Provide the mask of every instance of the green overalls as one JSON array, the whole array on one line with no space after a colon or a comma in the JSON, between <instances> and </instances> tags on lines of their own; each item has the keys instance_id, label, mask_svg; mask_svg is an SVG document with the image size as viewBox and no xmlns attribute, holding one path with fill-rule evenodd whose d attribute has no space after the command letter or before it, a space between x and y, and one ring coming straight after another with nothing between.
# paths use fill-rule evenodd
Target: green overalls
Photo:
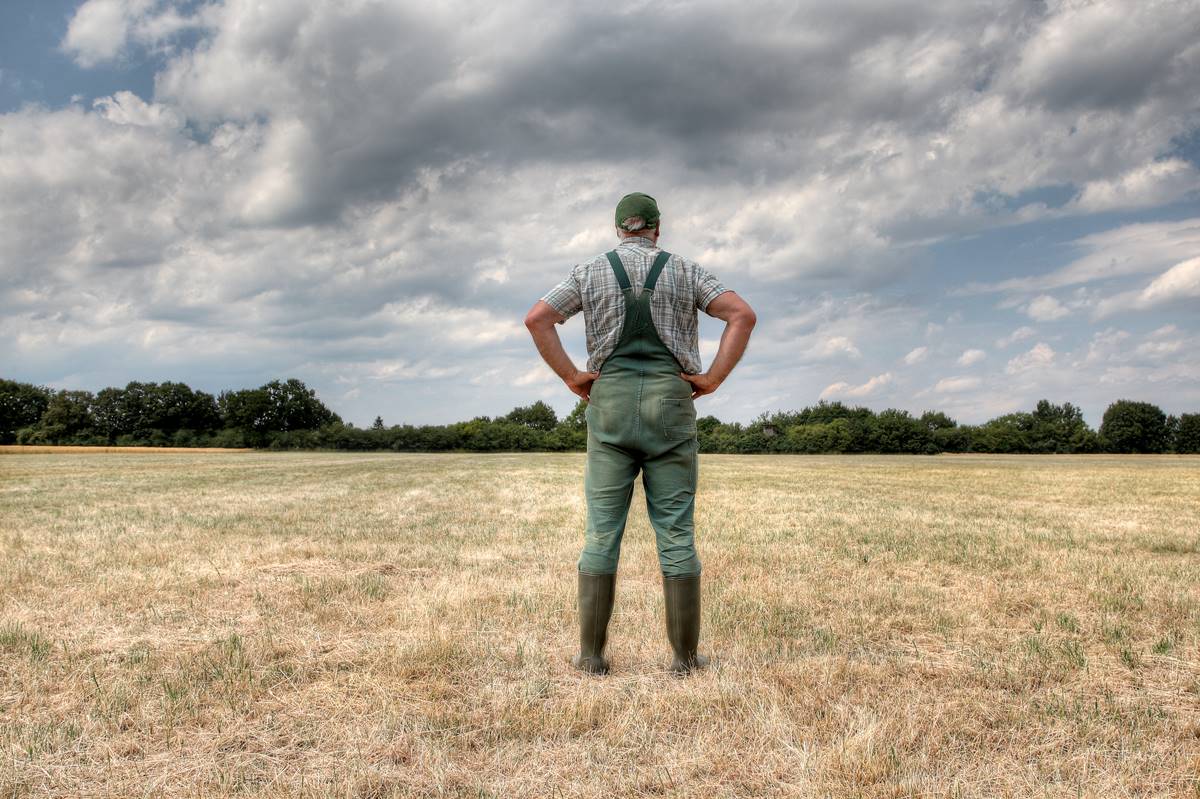
<instances>
[{"instance_id":1,"label":"green overalls","mask_svg":"<svg viewBox=\"0 0 1200 799\"><path fill-rule=\"evenodd\" d=\"M599 377L593 383L585 413L588 431L585 485L588 513L585 545L577 565L580 572L598 575L615 574L634 483L640 468L649 517L655 531L660 566L664 577L698 576L702 568L695 552L693 519L698 470L698 443L691 383L680 377L681 365L660 338L651 320L650 303L656 282L670 255L660 251L649 272L642 290L635 298L627 273L615 251L607 254L625 299L625 320L616 348L602 364Z\"/></svg>"}]
</instances>

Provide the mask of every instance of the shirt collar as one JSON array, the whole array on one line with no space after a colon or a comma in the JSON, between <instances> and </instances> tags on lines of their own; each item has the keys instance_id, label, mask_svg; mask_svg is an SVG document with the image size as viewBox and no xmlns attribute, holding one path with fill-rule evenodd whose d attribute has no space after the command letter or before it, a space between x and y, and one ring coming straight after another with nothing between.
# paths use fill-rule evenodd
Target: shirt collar
<instances>
[{"instance_id":1,"label":"shirt collar","mask_svg":"<svg viewBox=\"0 0 1200 799\"><path fill-rule=\"evenodd\" d=\"M630 236L622 239L619 246L623 246L629 244L643 247L649 249L657 249L656 245L650 238L639 236Z\"/></svg>"}]
</instances>

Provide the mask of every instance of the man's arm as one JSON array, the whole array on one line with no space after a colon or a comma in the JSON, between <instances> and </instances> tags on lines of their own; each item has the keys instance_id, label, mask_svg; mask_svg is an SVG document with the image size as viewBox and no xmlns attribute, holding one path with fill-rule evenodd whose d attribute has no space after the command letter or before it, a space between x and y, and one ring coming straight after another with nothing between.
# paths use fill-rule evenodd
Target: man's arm
<instances>
[{"instance_id":1,"label":"man's arm","mask_svg":"<svg viewBox=\"0 0 1200 799\"><path fill-rule=\"evenodd\" d=\"M567 319L552 306L543 300L538 300L525 317L525 325L529 330L539 352L545 361L566 384L569 389L585 400L588 400L592 383L599 376L599 372L582 372L577 369L563 347L555 325Z\"/></svg>"},{"instance_id":2,"label":"man's arm","mask_svg":"<svg viewBox=\"0 0 1200 799\"><path fill-rule=\"evenodd\" d=\"M705 310L707 314L725 321L726 325L721 337L718 352L707 372L696 375L681 373L682 377L693 385L693 398L713 393L728 376L743 355L756 321L756 315L747 303L732 291L724 291L709 302Z\"/></svg>"}]
</instances>

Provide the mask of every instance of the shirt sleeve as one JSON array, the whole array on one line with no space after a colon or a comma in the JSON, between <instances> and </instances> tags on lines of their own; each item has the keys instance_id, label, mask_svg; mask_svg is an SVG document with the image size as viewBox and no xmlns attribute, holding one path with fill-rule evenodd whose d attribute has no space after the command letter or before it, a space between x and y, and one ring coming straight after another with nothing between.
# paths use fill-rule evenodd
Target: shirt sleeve
<instances>
[{"instance_id":1,"label":"shirt sleeve","mask_svg":"<svg viewBox=\"0 0 1200 799\"><path fill-rule=\"evenodd\" d=\"M569 318L582 309L582 294L574 268L567 277L544 295L540 299L548 304L565 317L563 321Z\"/></svg>"},{"instance_id":2,"label":"shirt sleeve","mask_svg":"<svg viewBox=\"0 0 1200 799\"><path fill-rule=\"evenodd\" d=\"M715 276L697 264L694 274L694 283L696 302L696 306L700 311L705 311L710 302L723 292L730 291Z\"/></svg>"}]
</instances>

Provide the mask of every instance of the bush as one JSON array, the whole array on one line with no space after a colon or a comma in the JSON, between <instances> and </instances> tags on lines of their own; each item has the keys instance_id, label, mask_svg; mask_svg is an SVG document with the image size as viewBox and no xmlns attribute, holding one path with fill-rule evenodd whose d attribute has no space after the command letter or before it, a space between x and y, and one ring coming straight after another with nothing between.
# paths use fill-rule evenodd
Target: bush
<instances>
[{"instance_id":1,"label":"bush","mask_svg":"<svg viewBox=\"0 0 1200 799\"><path fill-rule=\"evenodd\" d=\"M1107 443L1109 451L1119 453L1162 453L1168 448L1169 438L1166 414L1157 406L1150 403L1127 400L1118 400L1110 405L1104 414L1099 434Z\"/></svg>"}]
</instances>

